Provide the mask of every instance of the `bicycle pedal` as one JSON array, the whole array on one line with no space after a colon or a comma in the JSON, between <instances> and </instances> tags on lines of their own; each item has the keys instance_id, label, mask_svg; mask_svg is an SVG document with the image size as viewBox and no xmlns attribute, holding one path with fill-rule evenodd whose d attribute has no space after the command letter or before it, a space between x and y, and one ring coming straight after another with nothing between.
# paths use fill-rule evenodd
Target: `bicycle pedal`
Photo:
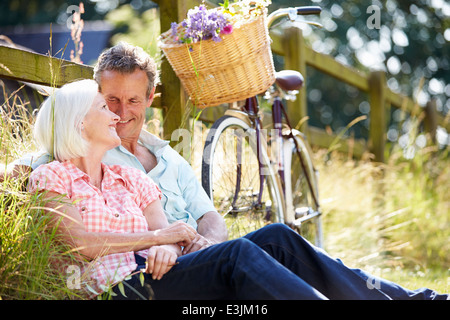
<instances>
[{"instance_id":1,"label":"bicycle pedal","mask_svg":"<svg viewBox=\"0 0 450 320\"><path fill-rule=\"evenodd\" d=\"M309 214L310 212L310 208L308 207L303 207L299 208L296 208L295 211L295 219L298 219L303 217Z\"/></svg>"},{"instance_id":2,"label":"bicycle pedal","mask_svg":"<svg viewBox=\"0 0 450 320\"><path fill-rule=\"evenodd\" d=\"M255 205L254 203L254 209L257 211L262 211L263 207L264 206L260 203L256 203Z\"/></svg>"}]
</instances>

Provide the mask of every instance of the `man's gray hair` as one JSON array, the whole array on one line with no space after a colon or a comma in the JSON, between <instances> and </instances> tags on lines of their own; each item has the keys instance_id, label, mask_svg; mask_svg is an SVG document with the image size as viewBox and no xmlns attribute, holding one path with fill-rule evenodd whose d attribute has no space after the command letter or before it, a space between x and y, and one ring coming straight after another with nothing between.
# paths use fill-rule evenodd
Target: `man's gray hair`
<instances>
[{"instance_id":1,"label":"man's gray hair","mask_svg":"<svg viewBox=\"0 0 450 320\"><path fill-rule=\"evenodd\" d=\"M101 75L103 71L115 71L126 74L128 73L132 73L137 69L145 71L147 75L148 81L147 97L149 96L153 88L159 81L159 77L156 63L141 47L133 46L125 42L119 42L118 44L108 49L101 54L94 69L94 78L99 85L99 89L101 92Z\"/></svg>"}]
</instances>

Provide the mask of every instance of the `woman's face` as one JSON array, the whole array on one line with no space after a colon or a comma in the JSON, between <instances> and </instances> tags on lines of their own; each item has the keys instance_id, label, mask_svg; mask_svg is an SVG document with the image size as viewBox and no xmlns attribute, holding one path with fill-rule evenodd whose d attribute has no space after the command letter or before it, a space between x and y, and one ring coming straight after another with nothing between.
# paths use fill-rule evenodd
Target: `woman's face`
<instances>
[{"instance_id":1,"label":"woman's face","mask_svg":"<svg viewBox=\"0 0 450 320\"><path fill-rule=\"evenodd\" d=\"M110 111L102 95L98 93L90 109L82 122L82 132L83 138L90 142L91 145L97 147L104 147L108 150L120 145L120 139L116 131L116 127L117 123L120 119L117 115Z\"/></svg>"}]
</instances>

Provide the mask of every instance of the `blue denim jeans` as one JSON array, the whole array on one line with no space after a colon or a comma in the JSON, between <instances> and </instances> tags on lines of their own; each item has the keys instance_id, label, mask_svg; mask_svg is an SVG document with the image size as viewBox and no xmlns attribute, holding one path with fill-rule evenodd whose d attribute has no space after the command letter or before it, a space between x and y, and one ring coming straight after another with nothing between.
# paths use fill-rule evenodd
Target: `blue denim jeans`
<instances>
[{"instance_id":1,"label":"blue denim jeans","mask_svg":"<svg viewBox=\"0 0 450 320\"><path fill-rule=\"evenodd\" d=\"M245 237L215 245L200 251L180 257L177 264L160 280L152 280L150 275L145 275L146 287L142 287L136 275L125 286L127 296L130 300L139 297L132 292L137 289L143 297L164 300L176 299L203 300L231 299L254 300L263 300L267 299L284 300L360 299L364 300L415 299L446 299L448 295L439 295L430 289L408 290L392 282L375 277L359 269L349 269L338 259L334 259L322 250L314 246L289 228L281 224L272 224L249 234ZM116 298L122 298L120 292Z\"/></svg>"}]
</instances>

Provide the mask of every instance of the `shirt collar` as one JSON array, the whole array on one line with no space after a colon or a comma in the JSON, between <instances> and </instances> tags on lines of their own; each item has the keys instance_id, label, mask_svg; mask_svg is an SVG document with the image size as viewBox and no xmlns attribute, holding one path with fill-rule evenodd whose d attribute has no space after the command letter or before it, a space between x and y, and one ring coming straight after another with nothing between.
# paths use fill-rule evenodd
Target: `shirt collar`
<instances>
[{"instance_id":1,"label":"shirt collar","mask_svg":"<svg viewBox=\"0 0 450 320\"><path fill-rule=\"evenodd\" d=\"M139 138L138 143L139 143L143 145L148 149L156 156L160 156L165 146L169 145L169 141L163 140L156 136L143 129L142 128ZM131 154L126 148L121 145L120 144L117 148L122 151L122 152Z\"/></svg>"},{"instance_id":2,"label":"shirt collar","mask_svg":"<svg viewBox=\"0 0 450 320\"><path fill-rule=\"evenodd\" d=\"M103 163L101 163L103 172L103 179L102 184L108 187L114 184L116 180L117 181L120 180L125 184L126 182L124 178L120 175L111 169L113 168Z\"/></svg>"},{"instance_id":3,"label":"shirt collar","mask_svg":"<svg viewBox=\"0 0 450 320\"><path fill-rule=\"evenodd\" d=\"M140 134L139 141L141 143L148 149L158 158L162 155L163 152L165 147L169 145L169 141L163 140L156 136L143 129L142 129Z\"/></svg>"},{"instance_id":4,"label":"shirt collar","mask_svg":"<svg viewBox=\"0 0 450 320\"><path fill-rule=\"evenodd\" d=\"M62 164L74 180L87 176L87 174L74 165L71 161L63 161Z\"/></svg>"},{"instance_id":5,"label":"shirt collar","mask_svg":"<svg viewBox=\"0 0 450 320\"><path fill-rule=\"evenodd\" d=\"M102 186L103 185L110 187L115 181L120 180L124 181L123 177L113 171L107 164L101 163L103 174ZM71 162L70 161L66 161L61 163L67 170L71 177L75 180L79 179L83 179L90 182L90 177Z\"/></svg>"}]
</instances>

